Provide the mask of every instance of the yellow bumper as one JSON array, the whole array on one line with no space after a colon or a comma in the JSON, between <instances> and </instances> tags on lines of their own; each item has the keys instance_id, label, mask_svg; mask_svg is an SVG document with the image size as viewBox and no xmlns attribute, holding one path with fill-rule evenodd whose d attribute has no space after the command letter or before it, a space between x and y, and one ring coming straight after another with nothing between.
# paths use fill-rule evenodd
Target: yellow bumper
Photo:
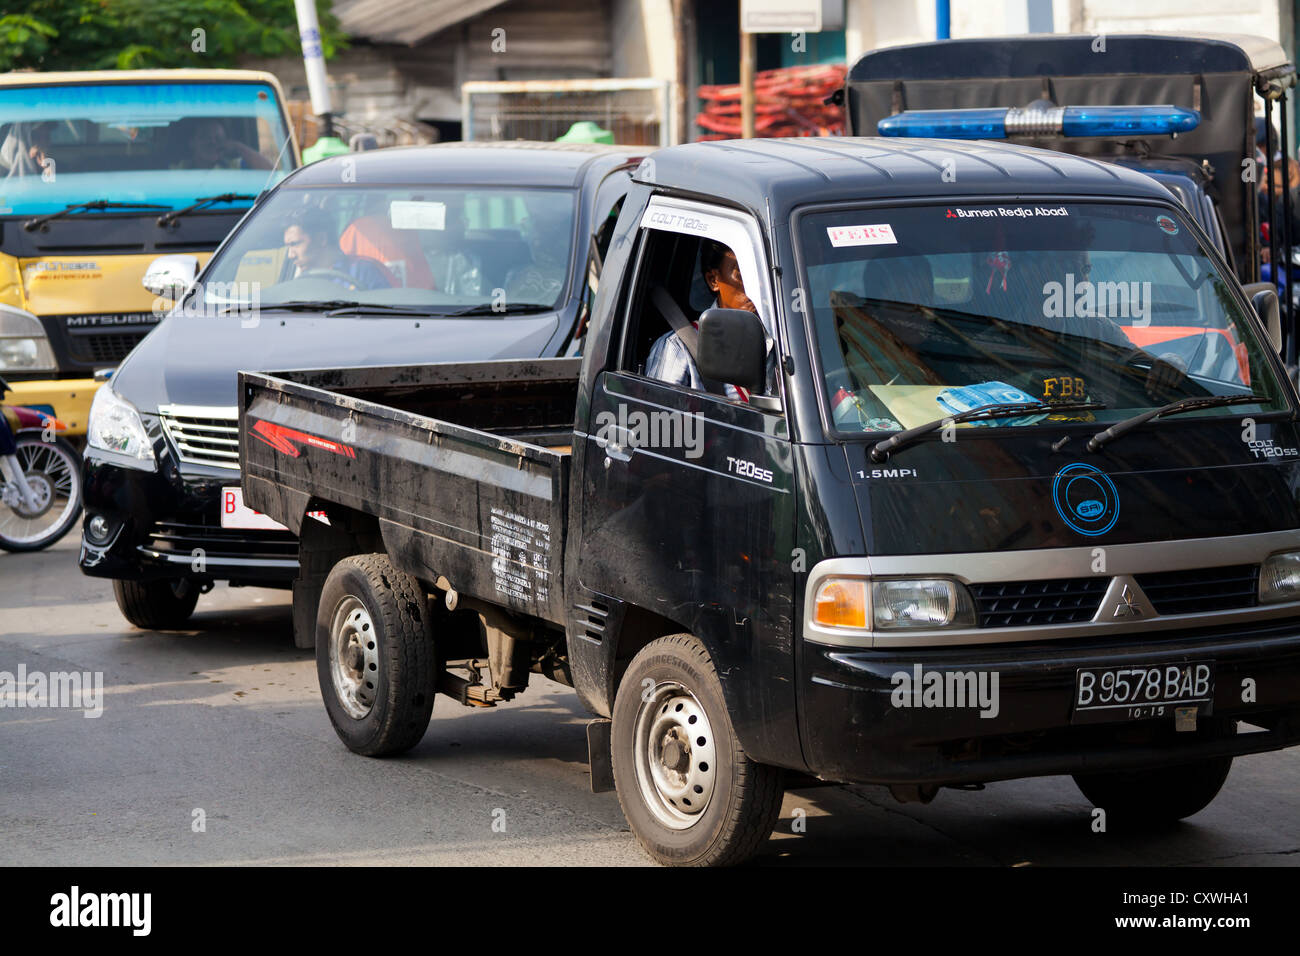
<instances>
[{"instance_id":1,"label":"yellow bumper","mask_svg":"<svg viewBox=\"0 0 1300 956\"><path fill-rule=\"evenodd\" d=\"M85 434L92 399L100 384L93 379L67 379L63 380L43 380L12 382L4 400L7 404L18 405L52 406L56 417L68 426L64 436L77 436Z\"/></svg>"}]
</instances>

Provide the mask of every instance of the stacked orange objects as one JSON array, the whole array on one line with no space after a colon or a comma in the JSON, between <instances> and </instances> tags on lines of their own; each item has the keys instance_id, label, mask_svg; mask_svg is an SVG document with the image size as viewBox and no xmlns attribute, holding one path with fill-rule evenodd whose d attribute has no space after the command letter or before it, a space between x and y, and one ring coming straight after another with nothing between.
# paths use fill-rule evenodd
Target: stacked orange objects
<instances>
[{"instance_id":1,"label":"stacked orange objects","mask_svg":"<svg viewBox=\"0 0 1300 956\"><path fill-rule=\"evenodd\" d=\"M843 64L792 67L761 71L755 75L755 134L760 137L781 137L843 135L845 131L843 107L828 104L824 101L844 85L847 68ZM697 141L735 138L741 135L741 87L737 84L700 86L697 95L706 102L696 121L706 131L697 136Z\"/></svg>"}]
</instances>

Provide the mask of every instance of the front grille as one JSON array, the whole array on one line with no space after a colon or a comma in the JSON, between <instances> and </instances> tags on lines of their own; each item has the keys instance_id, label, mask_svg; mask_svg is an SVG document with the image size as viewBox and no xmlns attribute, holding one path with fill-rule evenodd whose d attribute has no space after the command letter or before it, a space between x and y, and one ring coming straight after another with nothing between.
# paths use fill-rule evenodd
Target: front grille
<instances>
[{"instance_id":1,"label":"front grille","mask_svg":"<svg viewBox=\"0 0 1300 956\"><path fill-rule=\"evenodd\" d=\"M1255 607L1258 602L1258 564L1249 564L1213 568L1134 575L1135 579L1158 613L1164 615L1201 613Z\"/></svg>"},{"instance_id":2,"label":"front grille","mask_svg":"<svg viewBox=\"0 0 1300 956\"><path fill-rule=\"evenodd\" d=\"M1081 623L1092 619L1110 582L1107 575L1081 578L972 584L970 590L975 600L980 628L1017 627Z\"/></svg>"},{"instance_id":3,"label":"front grille","mask_svg":"<svg viewBox=\"0 0 1300 956\"><path fill-rule=\"evenodd\" d=\"M219 467L235 470L239 469L238 426L237 409L232 407L163 406L159 413L164 429L175 448L181 462Z\"/></svg>"},{"instance_id":4,"label":"front grille","mask_svg":"<svg viewBox=\"0 0 1300 956\"><path fill-rule=\"evenodd\" d=\"M114 332L70 336L69 350L73 359L78 362L96 364L119 364L145 336L147 332Z\"/></svg>"}]
</instances>

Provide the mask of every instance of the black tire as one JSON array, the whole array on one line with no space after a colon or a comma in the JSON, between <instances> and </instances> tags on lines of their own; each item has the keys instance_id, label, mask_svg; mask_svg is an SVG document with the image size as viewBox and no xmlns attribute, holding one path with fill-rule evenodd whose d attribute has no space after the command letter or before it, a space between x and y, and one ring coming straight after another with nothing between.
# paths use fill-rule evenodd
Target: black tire
<instances>
[{"instance_id":1,"label":"black tire","mask_svg":"<svg viewBox=\"0 0 1300 956\"><path fill-rule=\"evenodd\" d=\"M199 586L186 578L142 582L126 580L113 580L115 599L124 617L134 626L148 630L162 630L179 628L185 625L194 611L199 595Z\"/></svg>"},{"instance_id":2,"label":"black tire","mask_svg":"<svg viewBox=\"0 0 1300 956\"><path fill-rule=\"evenodd\" d=\"M779 817L784 790L782 770L749 760L736 738L715 669L704 645L691 634L677 634L658 639L643 648L633 659L620 684L612 714L611 743L613 772L619 800L629 825L647 854L666 865L732 865L748 859L767 841ZM694 794L707 793L704 808L685 806ZM655 773L670 783L667 789L656 786ZM700 726L712 729L711 737L697 734ZM699 759L711 754L712 765Z\"/></svg>"},{"instance_id":3,"label":"black tire","mask_svg":"<svg viewBox=\"0 0 1300 956\"><path fill-rule=\"evenodd\" d=\"M422 740L430 721L435 693L436 659L428 622L426 592L412 576L396 570L384 554L353 555L338 562L328 575L323 588L316 619L316 654L318 679L329 718L342 742L353 752L367 756L393 755L409 750ZM336 680L335 657L340 661Z\"/></svg>"},{"instance_id":4,"label":"black tire","mask_svg":"<svg viewBox=\"0 0 1300 956\"><path fill-rule=\"evenodd\" d=\"M51 444L42 438L25 433L18 435L16 441L18 457L25 464L39 465L47 460L61 472L66 471L66 489L67 505L63 517L37 540L27 541L6 536L0 529L0 549L12 552L31 552L46 548L61 540L76 524L82 513L82 458L75 448L63 438L57 436ZM6 505L0 504L0 510L7 511Z\"/></svg>"},{"instance_id":5,"label":"black tire","mask_svg":"<svg viewBox=\"0 0 1300 956\"><path fill-rule=\"evenodd\" d=\"M1080 791L1094 806L1105 811L1108 824L1125 828L1167 826L1201 811L1214 800L1226 780L1232 764L1232 757L1217 757L1161 768L1100 774L1075 774L1073 778ZM1235 720L1213 724L1205 736L1218 737L1235 734Z\"/></svg>"}]
</instances>

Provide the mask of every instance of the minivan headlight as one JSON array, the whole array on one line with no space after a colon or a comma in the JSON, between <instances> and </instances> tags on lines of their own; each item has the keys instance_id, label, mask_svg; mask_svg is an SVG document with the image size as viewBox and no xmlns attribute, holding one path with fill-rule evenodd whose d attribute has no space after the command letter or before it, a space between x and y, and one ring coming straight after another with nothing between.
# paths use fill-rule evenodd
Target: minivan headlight
<instances>
[{"instance_id":1,"label":"minivan headlight","mask_svg":"<svg viewBox=\"0 0 1300 956\"><path fill-rule=\"evenodd\" d=\"M1273 603L1300 600L1300 552L1293 551L1271 555L1261 565L1259 584L1259 599L1261 603Z\"/></svg>"},{"instance_id":2,"label":"minivan headlight","mask_svg":"<svg viewBox=\"0 0 1300 956\"><path fill-rule=\"evenodd\" d=\"M973 599L965 585L953 579L896 579L876 580L830 577L821 582L816 593L813 620L818 625L834 628L872 629L878 631L976 627L976 615Z\"/></svg>"},{"instance_id":3,"label":"minivan headlight","mask_svg":"<svg viewBox=\"0 0 1300 956\"><path fill-rule=\"evenodd\" d=\"M155 459L153 448L137 409L129 402L116 394L109 383L98 388L92 403L87 426L87 442L89 446L149 464L141 466L152 469Z\"/></svg>"}]
</instances>

